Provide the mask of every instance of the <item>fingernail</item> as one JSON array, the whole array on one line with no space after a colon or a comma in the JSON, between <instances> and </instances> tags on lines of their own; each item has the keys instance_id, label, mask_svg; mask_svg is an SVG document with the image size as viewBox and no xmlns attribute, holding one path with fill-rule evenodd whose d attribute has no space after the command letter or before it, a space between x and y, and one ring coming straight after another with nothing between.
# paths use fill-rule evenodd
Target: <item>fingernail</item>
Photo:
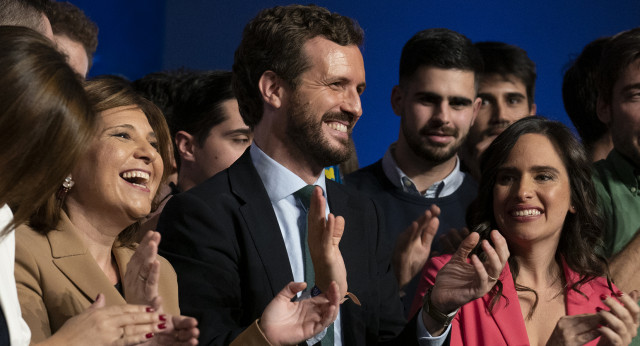
<instances>
[{"instance_id":1,"label":"fingernail","mask_svg":"<svg viewBox=\"0 0 640 346\"><path fill-rule=\"evenodd\" d=\"M152 307L151 307L146 307L145 311L150 313L155 311L154 310Z\"/></svg>"},{"instance_id":2,"label":"fingernail","mask_svg":"<svg viewBox=\"0 0 640 346\"><path fill-rule=\"evenodd\" d=\"M603 294L601 294L600 297L601 300L605 300L607 297L607 295Z\"/></svg>"},{"instance_id":3,"label":"fingernail","mask_svg":"<svg viewBox=\"0 0 640 346\"><path fill-rule=\"evenodd\" d=\"M95 299L96 302L99 298L101 296L99 295L101 294L98 294Z\"/></svg>"},{"instance_id":4,"label":"fingernail","mask_svg":"<svg viewBox=\"0 0 640 346\"><path fill-rule=\"evenodd\" d=\"M160 323L162 324L158 324L158 328L160 329L164 329L166 328L166 324L164 323Z\"/></svg>"},{"instance_id":5,"label":"fingernail","mask_svg":"<svg viewBox=\"0 0 640 346\"><path fill-rule=\"evenodd\" d=\"M601 307L596 307L596 312L599 312L603 310Z\"/></svg>"},{"instance_id":6,"label":"fingernail","mask_svg":"<svg viewBox=\"0 0 640 346\"><path fill-rule=\"evenodd\" d=\"M160 316L159 314L159 319L162 321L166 321L166 316L165 314L161 314Z\"/></svg>"},{"instance_id":7,"label":"fingernail","mask_svg":"<svg viewBox=\"0 0 640 346\"><path fill-rule=\"evenodd\" d=\"M617 297L621 297L625 294L624 293L620 291L616 291L615 294Z\"/></svg>"},{"instance_id":8,"label":"fingernail","mask_svg":"<svg viewBox=\"0 0 640 346\"><path fill-rule=\"evenodd\" d=\"M147 333L145 336L146 339L149 339L153 337L153 333Z\"/></svg>"},{"instance_id":9,"label":"fingernail","mask_svg":"<svg viewBox=\"0 0 640 346\"><path fill-rule=\"evenodd\" d=\"M600 324L599 323L597 327L598 329L603 327L604 326Z\"/></svg>"}]
</instances>

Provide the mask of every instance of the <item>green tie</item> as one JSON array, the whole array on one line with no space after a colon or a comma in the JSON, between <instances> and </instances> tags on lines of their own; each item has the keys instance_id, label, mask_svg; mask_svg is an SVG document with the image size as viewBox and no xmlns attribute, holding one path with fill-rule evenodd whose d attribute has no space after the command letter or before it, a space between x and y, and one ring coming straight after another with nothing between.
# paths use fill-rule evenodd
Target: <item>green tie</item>
<instances>
[{"instance_id":1,"label":"green tie","mask_svg":"<svg viewBox=\"0 0 640 346\"><path fill-rule=\"evenodd\" d=\"M315 274L312 261L309 250L308 242L307 221L308 212L310 205L310 201L315 185L307 185L294 193L293 195L300 200L304 207L301 215L304 220L304 231L301 230L301 234L303 243L304 267L304 279L308 286L309 291L315 284ZM334 332L332 323L327 329L327 333L320 343L323 346L334 346Z\"/></svg>"}]
</instances>

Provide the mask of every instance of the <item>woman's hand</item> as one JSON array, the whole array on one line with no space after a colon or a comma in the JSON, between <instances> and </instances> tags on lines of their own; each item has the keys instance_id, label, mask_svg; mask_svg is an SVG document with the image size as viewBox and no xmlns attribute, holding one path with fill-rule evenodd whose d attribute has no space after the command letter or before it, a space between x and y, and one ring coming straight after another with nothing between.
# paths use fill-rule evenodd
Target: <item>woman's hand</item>
<instances>
[{"instance_id":1,"label":"woman's hand","mask_svg":"<svg viewBox=\"0 0 640 346\"><path fill-rule=\"evenodd\" d=\"M582 345L600 336L599 345L628 345L636 334L640 324L639 321L640 309L637 304L638 291L634 291L627 295L618 292L617 296L618 300L611 297L607 297L603 301L610 309L609 311L605 310L600 310L595 313L570 316L563 316L558 322L547 343L548 346L565 345Z\"/></svg>"},{"instance_id":2,"label":"woman's hand","mask_svg":"<svg viewBox=\"0 0 640 346\"><path fill-rule=\"evenodd\" d=\"M272 345L293 345L308 339L319 333L333 323L337 317L340 299L338 285L334 282L330 283L329 290L313 298L292 302L292 298L306 287L306 283L291 282L266 306L259 323L260 328Z\"/></svg>"},{"instance_id":3,"label":"woman's hand","mask_svg":"<svg viewBox=\"0 0 640 346\"><path fill-rule=\"evenodd\" d=\"M610 309L609 311L605 310L601 310L597 314L601 319L601 325L598 329L601 335L598 345L628 345L637 334L637 330L640 325L639 319L640 313L640 309L637 303L640 296L639 292L635 290L628 295L621 292L616 292L617 300L612 297L608 297L603 301Z\"/></svg>"},{"instance_id":4,"label":"woman's hand","mask_svg":"<svg viewBox=\"0 0 640 346\"><path fill-rule=\"evenodd\" d=\"M431 292L431 304L439 311L447 314L452 312L469 302L485 295L493 288L505 265L509 256L509 252L506 241L498 231L493 230L490 235L495 246L495 250L486 239L482 243L482 247L487 256L483 263L476 255L471 255L471 263L467 263L467 258L480 239L479 233L474 232L465 238L458 249L450 260L437 274L434 286ZM432 335L438 335L444 329L424 311L423 320L427 328Z\"/></svg>"},{"instance_id":5,"label":"woman's hand","mask_svg":"<svg viewBox=\"0 0 640 346\"><path fill-rule=\"evenodd\" d=\"M38 345L42 346L49 345L122 345L135 345L153 338L155 333L161 331L160 326L162 316L149 307L137 305L121 305L105 307L105 298L101 293L94 303L84 312L71 318L52 336Z\"/></svg>"},{"instance_id":6,"label":"woman's hand","mask_svg":"<svg viewBox=\"0 0 640 346\"><path fill-rule=\"evenodd\" d=\"M198 345L199 330L197 327L197 321L195 318L184 316L170 316L166 321L165 328L150 341L151 345L163 345L186 346Z\"/></svg>"},{"instance_id":7,"label":"woman's hand","mask_svg":"<svg viewBox=\"0 0 640 346\"><path fill-rule=\"evenodd\" d=\"M150 305L159 312L163 311L158 297L158 287L160 268L160 263L157 258L158 248L160 240L160 235L158 232L148 231L143 238L127 266L123 281L125 296L127 303L132 304Z\"/></svg>"}]
</instances>

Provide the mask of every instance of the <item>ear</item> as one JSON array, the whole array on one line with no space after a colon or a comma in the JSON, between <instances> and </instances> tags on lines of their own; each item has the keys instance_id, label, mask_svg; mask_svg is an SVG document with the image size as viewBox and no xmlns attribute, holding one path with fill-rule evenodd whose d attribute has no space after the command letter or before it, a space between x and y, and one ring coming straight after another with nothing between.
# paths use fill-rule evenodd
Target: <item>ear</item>
<instances>
[{"instance_id":1,"label":"ear","mask_svg":"<svg viewBox=\"0 0 640 346\"><path fill-rule=\"evenodd\" d=\"M390 99L392 108L395 114L399 116L402 116L403 109L404 93L400 85L395 85L397 86L394 86L391 93L391 97Z\"/></svg>"},{"instance_id":2,"label":"ear","mask_svg":"<svg viewBox=\"0 0 640 346\"><path fill-rule=\"evenodd\" d=\"M609 125L611 121L611 116L610 105L606 104L604 100L603 100L601 96L598 96L597 104L596 108L598 119L599 117L600 121L607 125Z\"/></svg>"},{"instance_id":3,"label":"ear","mask_svg":"<svg viewBox=\"0 0 640 346\"><path fill-rule=\"evenodd\" d=\"M573 214L577 213L576 212L576 210L574 206L572 205L570 205L569 212Z\"/></svg>"},{"instance_id":4,"label":"ear","mask_svg":"<svg viewBox=\"0 0 640 346\"><path fill-rule=\"evenodd\" d=\"M530 110L530 114L528 115L536 115L537 113L537 106L534 102L531 106Z\"/></svg>"},{"instance_id":5,"label":"ear","mask_svg":"<svg viewBox=\"0 0 640 346\"><path fill-rule=\"evenodd\" d=\"M175 136L175 142L178 153L182 162L188 161L193 162L195 161L194 148L196 144L194 136L184 131L178 131Z\"/></svg>"},{"instance_id":6,"label":"ear","mask_svg":"<svg viewBox=\"0 0 640 346\"><path fill-rule=\"evenodd\" d=\"M275 72L268 70L263 73L258 82L258 87L264 102L270 105L274 108L280 108L282 104L282 99L284 91L283 86L283 81Z\"/></svg>"},{"instance_id":7,"label":"ear","mask_svg":"<svg viewBox=\"0 0 640 346\"><path fill-rule=\"evenodd\" d=\"M472 108L473 106L473 111L472 118L470 123L470 127L474 126L475 120L479 112L479 110L482 104L482 98L478 97L477 96L473 103Z\"/></svg>"}]
</instances>

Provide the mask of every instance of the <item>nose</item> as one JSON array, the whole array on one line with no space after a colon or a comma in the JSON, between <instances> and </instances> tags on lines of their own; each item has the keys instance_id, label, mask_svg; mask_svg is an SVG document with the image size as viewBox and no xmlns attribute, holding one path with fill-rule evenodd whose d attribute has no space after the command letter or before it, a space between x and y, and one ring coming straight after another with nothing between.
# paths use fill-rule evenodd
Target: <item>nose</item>
<instances>
[{"instance_id":1,"label":"nose","mask_svg":"<svg viewBox=\"0 0 640 346\"><path fill-rule=\"evenodd\" d=\"M517 186L517 196L520 201L525 201L530 199L533 198L534 194L534 183L530 180L532 179L523 178L519 180L519 182Z\"/></svg>"},{"instance_id":2,"label":"nose","mask_svg":"<svg viewBox=\"0 0 640 346\"><path fill-rule=\"evenodd\" d=\"M160 156L158 151L152 144L147 141L141 141L137 148L134 154L135 158L143 160L146 163L151 163L156 161Z\"/></svg>"},{"instance_id":3,"label":"nose","mask_svg":"<svg viewBox=\"0 0 640 346\"><path fill-rule=\"evenodd\" d=\"M349 89L345 92L345 96L342 105L342 111L349 113L354 115L356 121L362 114L361 100L359 92L355 89Z\"/></svg>"},{"instance_id":4,"label":"nose","mask_svg":"<svg viewBox=\"0 0 640 346\"><path fill-rule=\"evenodd\" d=\"M445 125L449 124L450 120L450 114L451 110L448 101L444 101L436 105L432 114L431 121L440 123L441 125Z\"/></svg>"}]
</instances>

